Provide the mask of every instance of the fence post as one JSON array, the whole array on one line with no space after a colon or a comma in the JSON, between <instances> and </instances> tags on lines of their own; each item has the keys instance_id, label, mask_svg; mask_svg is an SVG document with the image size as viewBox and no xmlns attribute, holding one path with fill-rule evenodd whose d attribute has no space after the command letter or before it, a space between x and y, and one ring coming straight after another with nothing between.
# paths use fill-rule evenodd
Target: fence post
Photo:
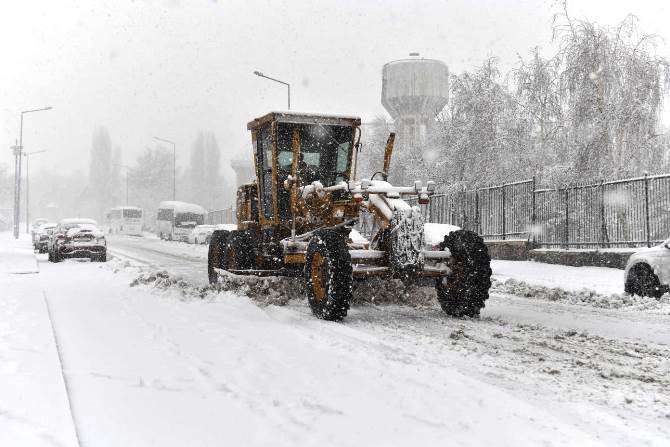
<instances>
[{"instance_id":1,"label":"fence post","mask_svg":"<svg viewBox=\"0 0 670 447\"><path fill-rule=\"evenodd\" d=\"M502 230L501 232L502 236L502 240L506 240L506 234L505 236L506 230L506 193L505 184L503 184L502 187Z\"/></svg>"},{"instance_id":2,"label":"fence post","mask_svg":"<svg viewBox=\"0 0 670 447\"><path fill-rule=\"evenodd\" d=\"M536 178L534 175L532 178L531 205L531 222L532 240L532 244L534 248L536 244L536 235L537 231L536 226L536 198L535 194L536 186Z\"/></svg>"},{"instance_id":3,"label":"fence post","mask_svg":"<svg viewBox=\"0 0 670 447\"><path fill-rule=\"evenodd\" d=\"M567 184L565 187L565 214L564 237L564 245L567 250L569 247L569 189Z\"/></svg>"},{"instance_id":4,"label":"fence post","mask_svg":"<svg viewBox=\"0 0 670 447\"><path fill-rule=\"evenodd\" d=\"M609 245L609 240L607 232L607 226L605 214L605 207L604 186L605 184L604 179L601 179L600 184L600 190L601 194L600 199L600 206L601 228L601 235L600 237L601 241L600 245L605 247Z\"/></svg>"},{"instance_id":5,"label":"fence post","mask_svg":"<svg viewBox=\"0 0 670 447\"><path fill-rule=\"evenodd\" d=\"M482 231L481 230L480 215L479 202L479 190L475 189L475 228L477 232L477 233L481 235Z\"/></svg>"},{"instance_id":6,"label":"fence post","mask_svg":"<svg viewBox=\"0 0 670 447\"><path fill-rule=\"evenodd\" d=\"M649 204L649 183L648 172L644 171L644 180L645 202L645 217L646 221L645 226L646 239L647 247L651 247L650 225Z\"/></svg>"}]
</instances>

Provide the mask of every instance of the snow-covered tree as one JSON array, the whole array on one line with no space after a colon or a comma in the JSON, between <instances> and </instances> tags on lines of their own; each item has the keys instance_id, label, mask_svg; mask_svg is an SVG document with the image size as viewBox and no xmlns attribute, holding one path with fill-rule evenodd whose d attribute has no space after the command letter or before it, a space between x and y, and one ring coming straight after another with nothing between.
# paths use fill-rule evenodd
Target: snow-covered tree
<instances>
[{"instance_id":1,"label":"snow-covered tree","mask_svg":"<svg viewBox=\"0 0 670 447\"><path fill-rule=\"evenodd\" d=\"M190 189L189 194L189 200L199 204L208 209L213 209L221 206L223 198L222 183L220 171L220 151L216 137L212 132L207 132L201 131L198 134L191 150L190 165L188 176Z\"/></svg>"},{"instance_id":2,"label":"snow-covered tree","mask_svg":"<svg viewBox=\"0 0 670 447\"><path fill-rule=\"evenodd\" d=\"M659 114L664 96L670 86L670 64L668 60L656 54L654 36L640 34L637 17L629 16L616 28L602 27L593 22L572 20L565 11L564 23L556 29L561 49L557 55L561 63L560 80L565 111L568 122L568 142L571 152L571 160L576 171L586 171L605 176L639 174L640 170L653 168L658 165L662 157L653 141L656 137L659 125Z\"/></svg>"},{"instance_id":3,"label":"snow-covered tree","mask_svg":"<svg viewBox=\"0 0 670 447\"><path fill-rule=\"evenodd\" d=\"M98 219L102 218L105 212L112 204L112 143L108 131L103 127L99 127L93 132L92 144L90 154L89 185L87 192L87 196L93 205L92 210Z\"/></svg>"},{"instance_id":4,"label":"snow-covered tree","mask_svg":"<svg viewBox=\"0 0 670 447\"><path fill-rule=\"evenodd\" d=\"M172 151L164 148L146 148L137 159L136 164L128 170L128 175L130 194L133 205L141 207L145 210L145 221L150 227L155 217L159 202L172 199Z\"/></svg>"}]
</instances>

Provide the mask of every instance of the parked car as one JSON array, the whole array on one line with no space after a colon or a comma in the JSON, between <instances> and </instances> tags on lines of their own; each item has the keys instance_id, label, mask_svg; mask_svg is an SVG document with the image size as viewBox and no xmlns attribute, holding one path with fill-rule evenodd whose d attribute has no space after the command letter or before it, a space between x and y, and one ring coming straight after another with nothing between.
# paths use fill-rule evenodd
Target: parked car
<instances>
[{"instance_id":1,"label":"parked car","mask_svg":"<svg viewBox=\"0 0 670 447\"><path fill-rule=\"evenodd\" d=\"M37 233L41 225L49 222L49 220L44 218L36 218L33 222L31 226L31 236L33 244L36 242L37 238Z\"/></svg>"},{"instance_id":2,"label":"parked car","mask_svg":"<svg viewBox=\"0 0 670 447\"><path fill-rule=\"evenodd\" d=\"M624 275L625 281L624 288L626 293L635 295L659 298L666 292L670 291L670 238L661 244L650 248L644 248L630 256L626 266Z\"/></svg>"},{"instance_id":3,"label":"parked car","mask_svg":"<svg viewBox=\"0 0 670 447\"><path fill-rule=\"evenodd\" d=\"M41 253L46 253L48 250L49 240L51 235L58 224L52 222L48 222L40 225L36 231L33 239L33 243L34 249Z\"/></svg>"},{"instance_id":4,"label":"parked car","mask_svg":"<svg viewBox=\"0 0 670 447\"><path fill-rule=\"evenodd\" d=\"M49 242L49 261L54 262L58 262L66 258L89 258L93 261L102 262L106 262L106 240L103 232L99 229L95 220L82 218L71 218L61 220L51 236Z\"/></svg>"},{"instance_id":5,"label":"parked car","mask_svg":"<svg viewBox=\"0 0 670 447\"><path fill-rule=\"evenodd\" d=\"M198 225L193 228L187 237L187 242L193 244L204 244L208 242L215 228L215 225Z\"/></svg>"}]
</instances>

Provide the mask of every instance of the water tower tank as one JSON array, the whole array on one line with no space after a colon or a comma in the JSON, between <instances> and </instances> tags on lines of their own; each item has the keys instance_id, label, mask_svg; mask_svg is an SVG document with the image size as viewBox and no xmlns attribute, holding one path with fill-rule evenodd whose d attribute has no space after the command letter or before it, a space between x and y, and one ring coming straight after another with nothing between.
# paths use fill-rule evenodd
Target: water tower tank
<instances>
[{"instance_id":1,"label":"water tower tank","mask_svg":"<svg viewBox=\"0 0 670 447\"><path fill-rule=\"evenodd\" d=\"M449 92L448 77L449 73L446 64L439 60L425 59L416 57L390 62L384 65L382 72L382 104L391 116L395 122L400 144L413 149L425 142L427 132L437 114L447 105ZM409 56L419 56L416 52Z\"/></svg>"},{"instance_id":2,"label":"water tower tank","mask_svg":"<svg viewBox=\"0 0 670 447\"><path fill-rule=\"evenodd\" d=\"M442 61L429 59L406 59L386 63L383 68L382 104L394 119L410 114L417 114L434 116L441 111L448 101L448 68Z\"/></svg>"}]
</instances>

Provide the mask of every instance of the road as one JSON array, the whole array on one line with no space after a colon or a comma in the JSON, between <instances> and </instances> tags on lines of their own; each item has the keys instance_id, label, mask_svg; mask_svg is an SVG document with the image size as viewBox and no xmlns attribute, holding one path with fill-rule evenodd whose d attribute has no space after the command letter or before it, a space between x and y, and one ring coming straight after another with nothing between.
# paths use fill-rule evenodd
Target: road
<instances>
[{"instance_id":1,"label":"road","mask_svg":"<svg viewBox=\"0 0 670 447\"><path fill-rule=\"evenodd\" d=\"M108 246L114 258L106 264L70 261L52 265L40 256L38 276L11 279L42 290L51 314L72 406L72 417L82 445L334 445L443 445L446 439L455 445L668 445L670 434L670 347L667 342L668 315L652 311L602 309L494 292L480 320L463 320L446 317L435 305L424 306L355 304L343 324L314 319L304 300L292 300L283 306L261 306L240 294L204 289L206 248L154 240L111 237ZM164 270L185 280L170 287L128 286L140 273ZM22 314L20 322L37 320L37 310ZM25 417L0 408L0 425L4 414Z\"/></svg>"},{"instance_id":2,"label":"road","mask_svg":"<svg viewBox=\"0 0 670 447\"><path fill-rule=\"evenodd\" d=\"M513 294L493 292L482 313L483 317L521 324L536 324L557 329L570 329L587 332L604 337L615 338L633 342L656 343L670 346L670 312L660 313L641 312L630 309L606 309L584 306L577 308L573 305L545 300L534 300L517 296ZM123 237L110 237L109 248L111 253L154 269L165 270L176 277L181 278L196 286L203 286L207 284L206 264L207 246L196 246L179 242L171 242L154 239ZM493 261L494 278L498 273L497 265L504 278L511 276L509 262L502 263ZM558 268L560 273L576 275L584 269L568 268L563 273L561 266L551 266L552 270ZM540 276L544 273L540 265L533 265L531 275ZM563 282L585 285L588 281L580 281L580 278L566 278ZM597 269L586 269L586 275L590 274ZM612 290L616 287L604 290Z\"/></svg>"}]
</instances>

